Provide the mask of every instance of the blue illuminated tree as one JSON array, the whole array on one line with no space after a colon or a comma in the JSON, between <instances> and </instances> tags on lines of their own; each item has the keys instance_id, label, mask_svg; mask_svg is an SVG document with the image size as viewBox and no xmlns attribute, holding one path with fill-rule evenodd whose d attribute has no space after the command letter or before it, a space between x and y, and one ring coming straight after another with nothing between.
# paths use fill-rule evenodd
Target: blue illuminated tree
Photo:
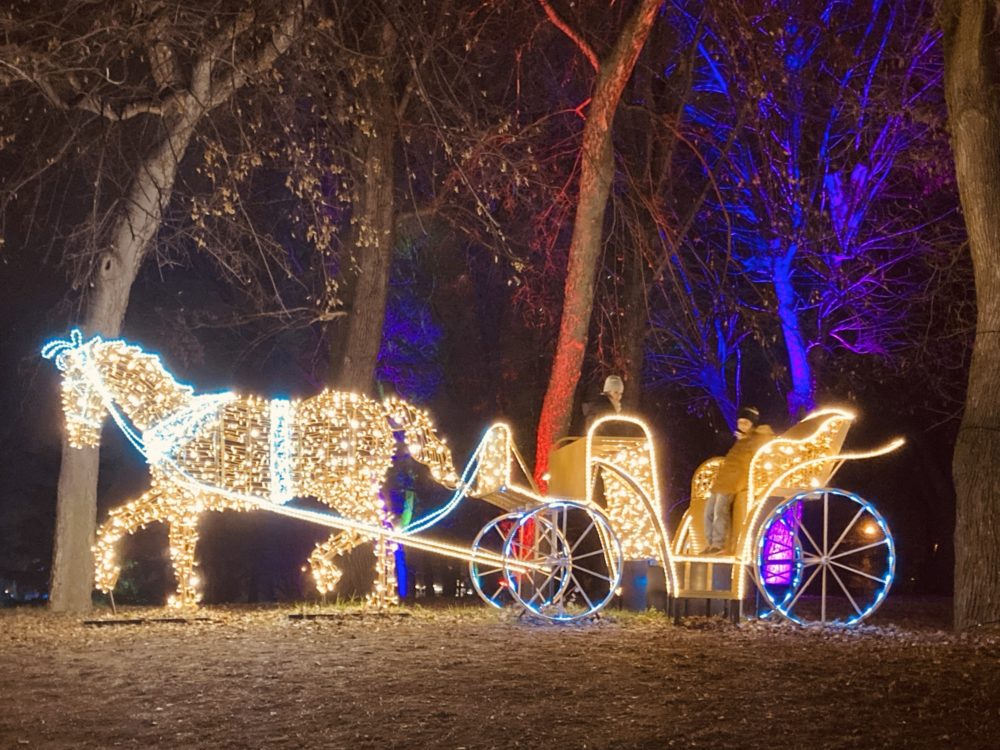
<instances>
[{"instance_id":1,"label":"blue illuminated tree","mask_svg":"<svg viewBox=\"0 0 1000 750\"><path fill-rule=\"evenodd\" d=\"M920 230L935 218L914 209L913 193L920 190L905 162L907 150L934 133L919 117L921 104L940 96L940 72L930 11L894 0L855 2L831 1L821 5L784 2L738 5L745 14L739 24L719 24L711 45L704 48L706 67L719 72L719 92L745 120L725 168L726 211L733 220L733 256L743 273L770 293L767 313L774 316L784 349L789 413L797 415L813 406L817 384L816 363L820 352L889 358L910 343L908 322L913 302L921 297L920 255L929 250Z\"/></svg>"},{"instance_id":2,"label":"blue illuminated tree","mask_svg":"<svg viewBox=\"0 0 1000 750\"><path fill-rule=\"evenodd\" d=\"M770 1L708 5L686 15L691 44L693 85L674 124L682 136L674 155L688 166L671 165L672 172L697 188L685 192L673 184L648 198L659 232L649 264L654 270L648 371L654 382L671 382L712 401L729 420L739 399L741 361L749 351L771 363L771 376L785 396L792 417L812 407L818 389L841 387L845 372L865 362L899 370L918 346L940 247L953 237L954 222L938 221L951 209L950 186L920 163L941 154L945 143L939 118L927 114L940 100L940 65L931 7L897 0L809 3Z\"/></svg>"},{"instance_id":3,"label":"blue illuminated tree","mask_svg":"<svg viewBox=\"0 0 1000 750\"><path fill-rule=\"evenodd\" d=\"M400 396L417 403L425 403L433 397L442 381L443 375L440 359L441 328L434 319L429 303L426 289L429 283L422 273L418 258L419 248L410 242L397 249L391 271L385 317L375 376L379 382L389 383Z\"/></svg>"}]
</instances>

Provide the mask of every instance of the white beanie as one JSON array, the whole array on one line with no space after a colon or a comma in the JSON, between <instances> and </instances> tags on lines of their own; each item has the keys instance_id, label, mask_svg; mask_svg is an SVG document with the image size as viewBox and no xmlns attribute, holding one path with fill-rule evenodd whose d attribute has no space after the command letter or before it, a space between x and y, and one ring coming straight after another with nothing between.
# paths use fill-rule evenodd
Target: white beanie
<instances>
[{"instance_id":1,"label":"white beanie","mask_svg":"<svg viewBox=\"0 0 1000 750\"><path fill-rule=\"evenodd\" d=\"M616 375L610 375L605 378L602 393L615 393L622 394L624 391L624 385L621 377Z\"/></svg>"}]
</instances>

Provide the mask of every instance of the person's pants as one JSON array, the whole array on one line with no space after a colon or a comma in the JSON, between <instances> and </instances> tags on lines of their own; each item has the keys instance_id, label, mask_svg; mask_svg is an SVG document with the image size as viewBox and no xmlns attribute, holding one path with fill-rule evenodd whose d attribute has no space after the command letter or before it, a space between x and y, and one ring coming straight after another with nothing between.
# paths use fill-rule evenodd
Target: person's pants
<instances>
[{"instance_id":1,"label":"person's pants","mask_svg":"<svg viewBox=\"0 0 1000 750\"><path fill-rule=\"evenodd\" d=\"M728 539L731 524L732 510L734 495L730 494L712 493L709 497L705 507L704 524L707 547L725 547Z\"/></svg>"}]
</instances>

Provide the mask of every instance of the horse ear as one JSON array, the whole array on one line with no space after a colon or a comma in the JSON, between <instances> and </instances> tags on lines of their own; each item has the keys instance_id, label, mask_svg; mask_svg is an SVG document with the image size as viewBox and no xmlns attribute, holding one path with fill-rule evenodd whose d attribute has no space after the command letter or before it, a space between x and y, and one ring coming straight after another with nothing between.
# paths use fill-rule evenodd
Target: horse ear
<instances>
[{"instance_id":1,"label":"horse ear","mask_svg":"<svg viewBox=\"0 0 1000 750\"><path fill-rule=\"evenodd\" d=\"M66 356L70 353L79 349L84 345L84 341L82 331L78 328L73 328L70 332L68 339L55 339L49 342L42 348L41 353L42 357L48 360L53 360L57 368L61 371L65 372L68 367Z\"/></svg>"}]
</instances>

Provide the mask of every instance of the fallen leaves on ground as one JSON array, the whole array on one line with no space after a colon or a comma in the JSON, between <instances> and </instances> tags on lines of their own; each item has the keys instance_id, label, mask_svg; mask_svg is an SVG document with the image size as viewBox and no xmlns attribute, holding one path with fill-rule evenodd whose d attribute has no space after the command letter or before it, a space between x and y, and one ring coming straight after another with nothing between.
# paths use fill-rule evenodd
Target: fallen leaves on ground
<instances>
[{"instance_id":1,"label":"fallen leaves on ground","mask_svg":"<svg viewBox=\"0 0 1000 750\"><path fill-rule=\"evenodd\" d=\"M482 608L406 608L383 614L346 607L204 608L186 622L162 621L176 614L148 608L97 614L96 619L143 620L139 625L84 626L79 618L22 610L0 612L0 747L355 748L762 748L995 747L1000 733L1000 636L995 629L958 636L946 629L946 601L897 599L871 624L853 630L808 628L752 620L736 627L720 620L686 619L676 624L664 615L612 612L595 623L557 627Z\"/></svg>"}]
</instances>

